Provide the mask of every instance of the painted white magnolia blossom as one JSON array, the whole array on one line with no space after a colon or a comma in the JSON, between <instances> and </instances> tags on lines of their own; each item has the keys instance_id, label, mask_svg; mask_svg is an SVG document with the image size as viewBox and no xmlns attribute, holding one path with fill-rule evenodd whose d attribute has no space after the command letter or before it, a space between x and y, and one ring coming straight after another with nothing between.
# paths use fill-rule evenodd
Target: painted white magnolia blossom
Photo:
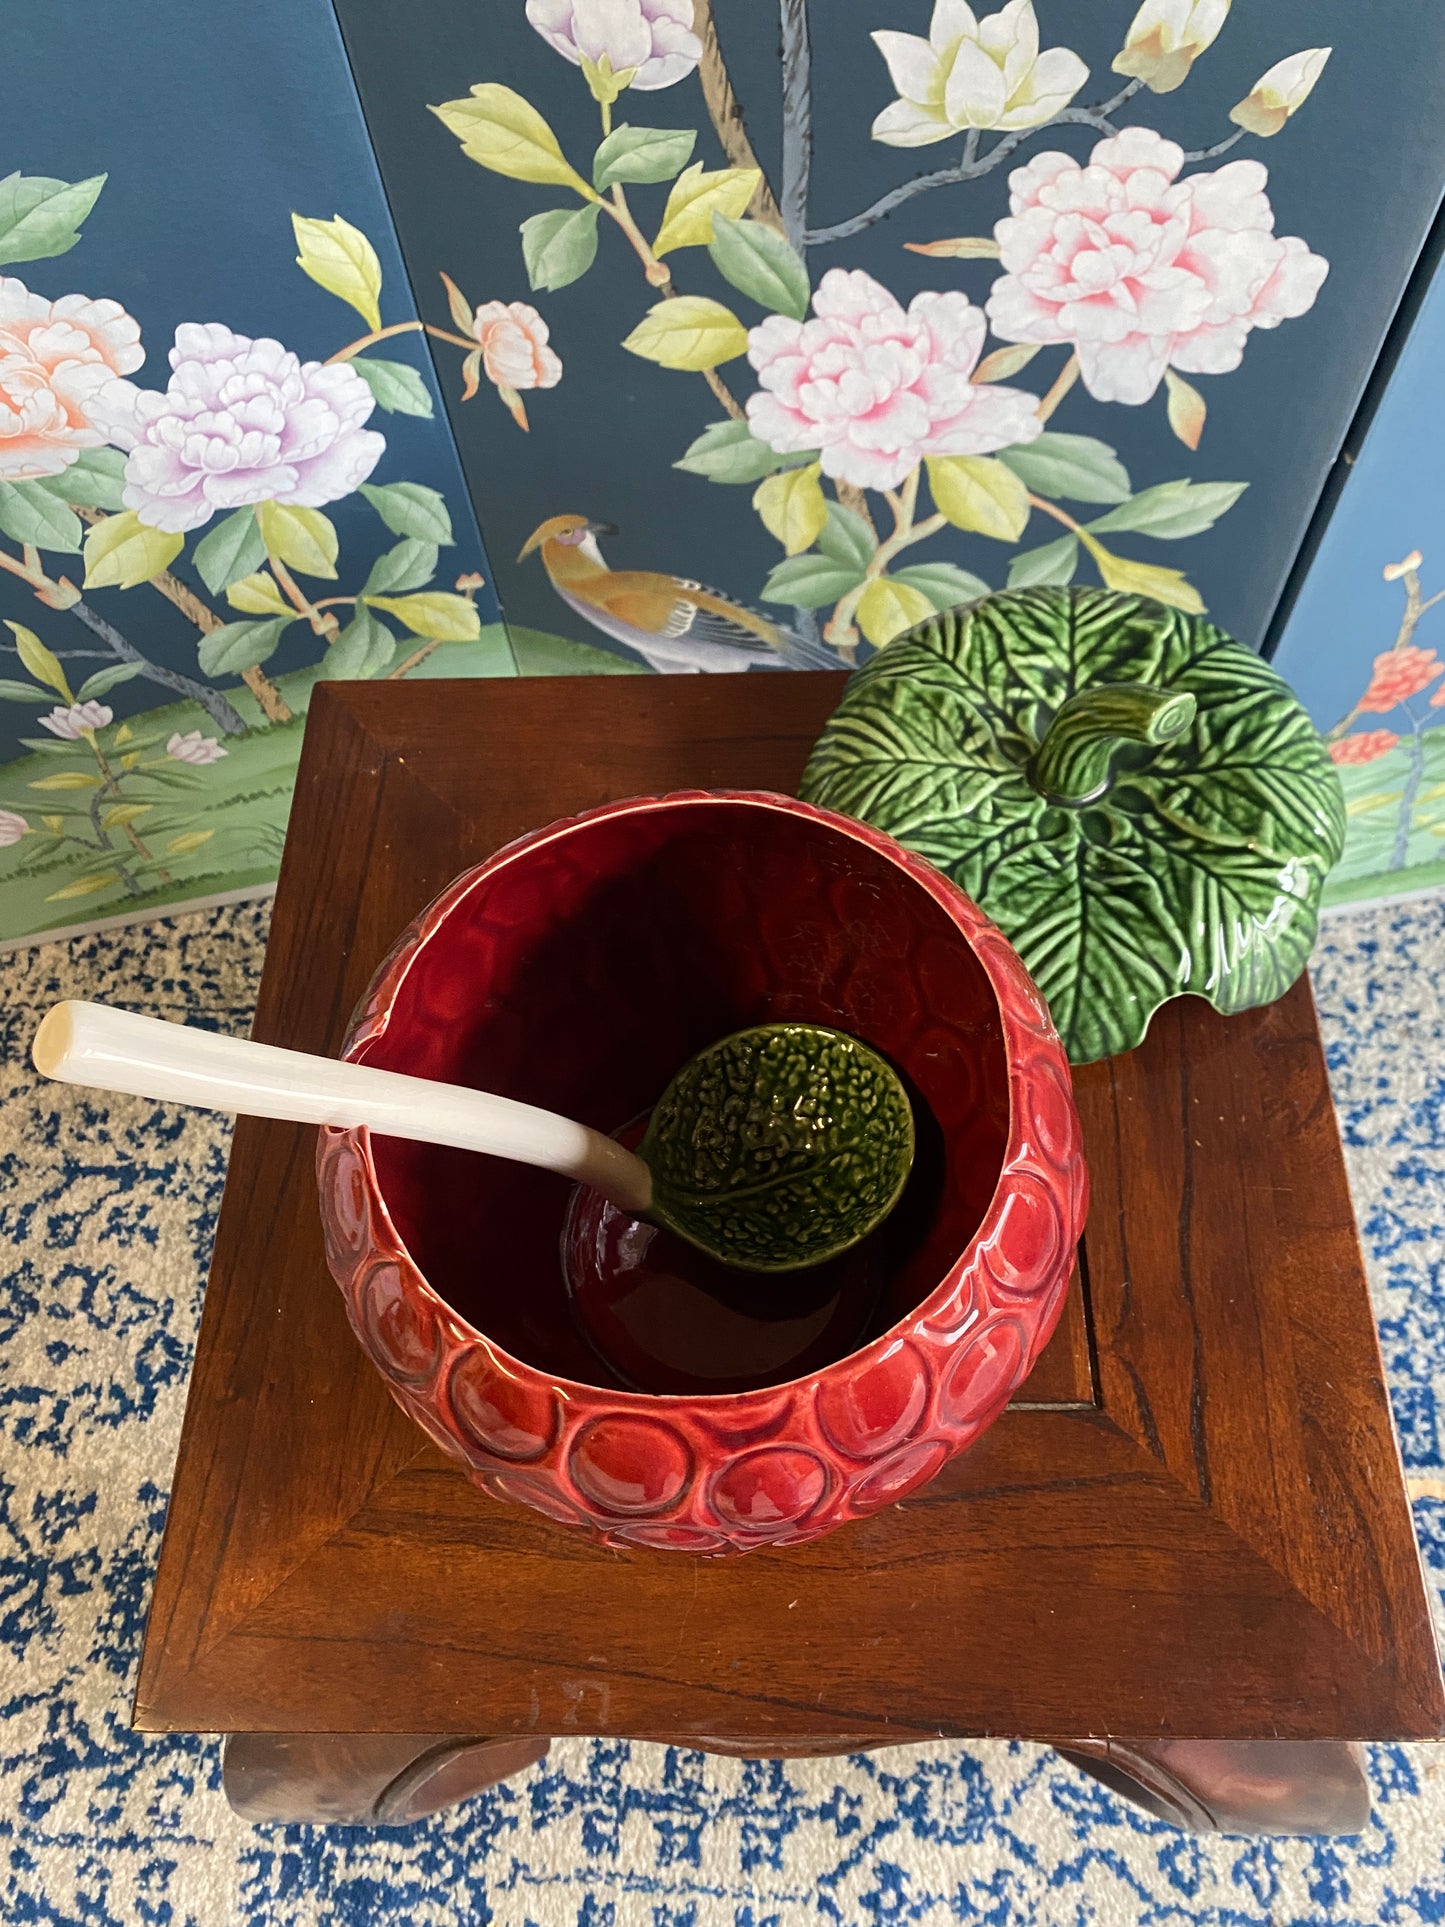
<instances>
[{"instance_id":1,"label":"painted white magnolia blossom","mask_svg":"<svg viewBox=\"0 0 1445 1927\"><path fill-rule=\"evenodd\" d=\"M1269 137L1279 132L1312 92L1333 50L1327 47L1303 50L1276 63L1256 82L1249 95L1231 110L1229 119L1256 136Z\"/></svg>"},{"instance_id":2,"label":"painted white magnolia blossom","mask_svg":"<svg viewBox=\"0 0 1445 1927\"><path fill-rule=\"evenodd\" d=\"M693 71L702 56L702 43L693 29L693 0L527 0L525 11L529 23L565 59L595 71L604 67L609 78L629 76L623 84L643 91L670 87Z\"/></svg>"},{"instance_id":3,"label":"painted white magnolia blossom","mask_svg":"<svg viewBox=\"0 0 1445 1927\"><path fill-rule=\"evenodd\" d=\"M108 706L93 699L68 706L58 705L46 715L38 718L40 725L62 740L76 741L86 732L107 726L113 719L113 710Z\"/></svg>"},{"instance_id":4,"label":"painted white magnolia blossom","mask_svg":"<svg viewBox=\"0 0 1445 1927\"><path fill-rule=\"evenodd\" d=\"M1141 80L1154 94L1175 91L1187 77L1195 59L1211 45L1225 23L1232 0L1144 0L1126 34L1125 45L1112 64L1114 72Z\"/></svg>"},{"instance_id":5,"label":"painted white magnolia blossom","mask_svg":"<svg viewBox=\"0 0 1445 1927\"><path fill-rule=\"evenodd\" d=\"M964 0L936 0L928 38L884 29L871 34L885 60L899 97L872 122L872 138L889 145L916 147L938 142L967 129L1024 129L1042 125L1067 106L1089 76L1084 62L1066 47L1041 51L1033 0L1009 0L1000 12L979 20Z\"/></svg>"},{"instance_id":6,"label":"painted white magnolia blossom","mask_svg":"<svg viewBox=\"0 0 1445 1927\"><path fill-rule=\"evenodd\" d=\"M215 738L203 736L198 729L183 733L174 731L166 743L166 753L169 758L194 766L210 765L230 753Z\"/></svg>"},{"instance_id":7,"label":"painted white magnolia blossom","mask_svg":"<svg viewBox=\"0 0 1445 1927\"><path fill-rule=\"evenodd\" d=\"M0 809L0 847L9 847L17 843L27 834L29 827L27 820L19 813L6 809Z\"/></svg>"}]
</instances>

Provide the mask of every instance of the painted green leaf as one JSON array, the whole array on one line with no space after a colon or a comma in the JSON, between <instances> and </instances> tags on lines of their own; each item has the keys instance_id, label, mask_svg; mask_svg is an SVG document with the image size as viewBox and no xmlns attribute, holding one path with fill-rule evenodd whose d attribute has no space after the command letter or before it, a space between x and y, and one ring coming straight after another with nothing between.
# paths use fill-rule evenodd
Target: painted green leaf
<instances>
[{"instance_id":1,"label":"painted green leaf","mask_svg":"<svg viewBox=\"0 0 1445 1927\"><path fill-rule=\"evenodd\" d=\"M295 618L280 617L267 621L245 621L226 624L201 637L198 646L198 660L202 671L209 676L240 673L244 669L264 663L273 655L284 631Z\"/></svg>"},{"instance_id":2,"label":"painted green leaf","mask_svg":"<svg viewBox=\"0 0 1445 1927\"><path fill-rule=\"evenodd\" d=\"M818 541L819 550L834 561L864 570L878 547L876 539L863 518L854 511L836 502L829 502L826 526Z\"/></svg>"},{"instance_id":3,"label":"painted green leaf","mask_svg":"<svg viewBox=\"0 0 1445 1927\"><path fill-rule=\"evenodd\" d=\"M265 569L241 578L226 589L226 599L230 606L244 613L270 616L293 613L292 606L280 590L273 576Z\"/></svg>"},{"instance_id":4,"label":"painted green leaf","mask_svg":"<svg viewBox=\"0 0 1445 1927\"><path fill-rule=\"evenodd\" d=\"M107 828L123 827L127 824L133 822L154 808L154 804L135 802L115 804L105 811L101 818L102 827Z\"/></svg>"},{"instance_id":5,"label":"painted green leaf","mask_svg":"<svg viewBox=\"0 0 1445 1927\"><path fill-rule=\"evenodd\" d=\"M372 506L389 529L398 536L410 536L449 547L453 541L451 520L443 497L438 491L425 485L408 482L399 482L385 485L361 484L359 491Z\"/></svg>"},{"instance_id":6,"label":"painted green leaf","mask_svg":"<svg viewBox=\"0 0 1445 1927\"><path fill-rule=\"evenodd\" d=\"M695 163L683 172L672 187L652 249L658 257L680 246L707 246L713 238L713 215L741 218L761 178L760 170L729 168L708 172L702 162Z\"/></svg>"},{"instance_id":7,"label":"painted green leaf","mask_svg":"<svg viewBox=\"0 0 1445 1927\"><path fill-rule=\"evenodd\" d=\"M555 133L540 112L515 91L495 82L473 85L468 96L430 109L459 140L467 157L504 176L531 183L574 187L585 198L594 198L594 190L566 161Z\"/></svg>"},{"instance_id":8,"label":"painted green leaf","mask_svg":"<svg viewBox=\"0 0 1445 1927\"><path fill-rule=\"evenodd\" d=\"M143 664L120 662L100 669L86 679L76 693L76 700L81 703L102 696L112 689L142 674Z\"/></svg>"},{"instance_id":9,"label":"painted green leaf","mask_svg":"<svg viewBox=\"0 0 1445 1927\"><path fill-rule=\"evenodd\" d=\"M256 520L267 552L288 567L307 575L335 579L338 541L335 527L322 511L312 507L263 500L255 509Z\"/></svg>"},{"instance_id":10,"label":"painted green leaf","mask_svg":"<svg viewBox=\"0 0 1445 1927\"><path fill-rule=\"evenodd\" d=\"M642 184L657 183L674 178L689 162L696 140L696 133L690 129L663 129L631 126L624 123L616 127L601 142L594 155L593 183L600 192L615 183Z\"/></svg>"},{"instance_id":11,"label":"painted green leaf","mask_svg":"<svg viewBox=\"0 0 1445 1927\"><path fill-rule=\"evenodd\" d=\"M1071 582L1078 565L1079 541L1074 535L1066 535L1060 539L1031 550L1021 552L1011 559L1008 575L1009 589L1047 585L1060 586Z\"/></svg>"},{"instance_id":12,"label":"painted green leaf","mask_svg":"<svg viewBox=\"0 0 1445 1927\"><path fill-rule=\"evenodd\" d=\"M368 607L358 607L356 615L339 633L324 655L321 666L322 679L341 680L365 679L390 666L396 647L395 636Z\"/></svg>"},{"instance_id":13,"label":"painted green leaf","mask_svg":"<svg viewBox=\"0 0 1445 1927\"><path fill-rule=\"evenodd\" d=\"M726 306L707 297L683 296L663 300L651 307L621 345L638 356L675 370L704 371L747 352L747 330Z\"/></svg>"},{"instance_id":14,"label":"painted green leaf","mask_svg":"<svg viewBox=\"0 0 1445 1927\"><path fill-rule=\"evenodd\" d=\"M579 279L591 266L597 254L599 205L594 201L579 208L552 210L527 218L520 225L524 261L532 290L560 289Z\"/></svg>"},{"instance_id":15,"label":"painted green leaf","mask_svg":"<svg viewBox=\"0 0 1445 1927\"><path fill-rule=\"evenodd\" d=\"M788 556L793 556L810 547L826 524L827 506L820 486L818 465L812 464L807 467L786 470L763 480L754 492L752 503L768 531L782 544Z\"/></svg>"},{"instance_id":16,"label":"painted green leaf","mask_svg":"<svg viewBox=\"0 0 1445 1927\"><path fill-rule=\"evenodd\" d=\"M84 532L83 525L68 505L34 482L0 483L0 529L15 542L33 544L38 548L69 553L80 553Z\"/></svg>"},{"instance_id":17,"label":"painted green leaf","mask_svg":"<svg viewBox=\"0 0 1445 1927\"><path fill-rule=\"evenodd\" d=\"M129 589L167 570L184 545L183 534L162 531L142 523L134 511L126 510L109 516L89 529L84 540L85 588L112 586Z\"/></svg>"},{"instance_id":18,"label":"painted green leaf","mask_svg":"<svg viewBox=\"0 0 1445 1927\"><path fill-rule=\"evenodd\" d=\"M858 624L867 640L876 648L882 649L917 623L933 615L936 610L932 598L919 589L893 578L883 576L871 581L857 604L856 616Z\"/></svg>"},{"instance_id":19,"label":"painted green leaf","mask_svg":"<svg viewBox=\"0 0 1445 1927\"><path fill-rule=\"evenodd\" d=\"M96 774L77 770L70 770L31 781L26 786L31 789L47 792L96 789L100 786L103 779Z\"/></svg>"},{"instance_id":20,"label":"painted green leaf","mask_svg":"<svg viewBox=\"0 0 1445 1927\"><path fill-rule=\"evenodd\" d=\"M733 218L714 212L709 252L715 266L729 283L770 312L779 312L801 321L805 317L812 294L806 266L784 236L771 227L755 220Z\"/></svg>"},{"instance_id":21,"label":"painted green leaf","mask_svg":"<svg viewBox=\"0 0 1445 1927\"><path fill-rule=\"evenodd\" d=\"M114 869L101 872L85 874L48 895L44 901L53 902L95 894L121 881L121 871Z\"/></svg>"},{"instance_id":22,"label":"painted green leaf","mask_svg":"<svg viewBox=\"0 0 1445 1927\"><path fill-rule=\"evenodd\" d=\"M480 635L480 618L474 602L466 596L442 592L424 592L405 596L372 596L367 598L368 606L379 608L394 616L412 633L444 642L477 640Z\"/></svg>"},{"instance_id":23,"label":"painted green leaf","mask_svg":"<svg viewBox=\"0 0 1445 1927\"><path fill-rule=\"evenodd\" d=\"M103 174L75 183L14 172L0 181L0 265L52 258L67 251L79 241L79 224L92 208L107 177Z\"/></svg>"},{"instance_id":24,"label":"painted green leaf","mask_svg":"<svg viewBox=\"0 0 1445 1927\"><path fill-rule=\"evenodd\" d=\"M990 593L989 585L972 573L952 563L940 561L918 564L892 571L889 579L896 583L907 585L923 593L937 610L946 610L964 602L972 601Z\"/></svg>"},{"instance_id":25,"label":"painted green leaf","mask_svg":"<svg viewBox=\"0 0 1445 1927\"><path fill-rule=\"evenodd\" d=\"M382 282L382 269L374 248L365 233L338 215L329 220L305 217L292 213L292 224L298 248L297 264L309 278L356 310L373 332L381 327L379 299Z\"/></svg>"},{"instance_id":26,"label":"painted green leaf","mask_svg":"<svg viewBox=\"0 0 1445 1927\"><path fill-rule=\"evenodd\" d=\"M1110 503L1123 502L1131 492L1130 477L1112 448L1093 437L1047 431L1029 444L1000 451L997 459L1005 463L1031 491L1048 498Z\"/></svg>"},{"instance_id":27,"label":"painted green leaf","mask_svg":"<svg viewBox=\"0 0 1445 1927\"><path fill-rule=\"evenodd\" d=\"M1031 514L1023 481L999 458L943 455L925 458L930 488L937 509L956 527L1010 543L1020 538Z\"/></svg>"},{"instance_id":28,"label":"painted green leaf","mask_svg":"<svg viewBox=\"0 0 1445 1927\"><path fill-rule=\"evenodd\" d=\"M50 702L46 691L32 684L4 678L0 683L0 700L20 702L34 706Z\"/></svg>"},{"instance_id":29,"label":"painted green leaf","mask_svg":"<svg viewBox=\"0 0 1445 1927\"><path fill-rule=\"evenodd\" d=\"M362 589L362 595L396 594L419 588L431 580L437 566L439 552L436 544L408 536L380 556L373 564Z\"/></svg>"},{"instance_id":30,"label":"painted green leaf","mask_svg":"<svg viewBox=\"0 0 1445 1927\"><path fill-rule=\"evenodd\" d=\"M404 363L358 354L349 364L367 383L378 405L385 411L430 419L434 412L432 398L424 380L417 370Z\"/></svg>"},{"instance_id":31,"label":"painted green leaf","mask_svg":"<svg viewBox=\"0 0 1445 1927\"><path fill-rule=\"evenodd\" d=\"M1133 530L1163 539L1179 539L1195 535L1209 528L1232 507L1248 487L1248 483L1196 483L1186 480L1176 480L1145 489L1087 525L1094 532Z\"/></svg>"},{"instance_id":32,"label":"painted green leaf","mask_svg":"<svg viewBox=\"0 0 1445 1927\"><path fill-rule=\"evenodd\" d=\"M126 456L121 450L110 447L81 449L74 463L59 474L38 479L29 486L43 489L66 504L112 511L123 508L123 484Z\"/></svg>"},{"instance_id":33,"label":"painted green leaf","mask_svg":"<svg viewBox=\"0 0 1445 1927\"><path fill-rule=\"evenodd\" d=\"M23 666L31 675L61 696L68 705L73 699L65 672L59 660L30 628L6 618L6 625L14 636L17 653Z\"/></svg>"},{"instance_id":34,"label":"painted green leaf","mask_svg":"<svg viewBox=\"0 0 1445 1927\"><path fill-rule=\"evenodd\" d=\"M806 608L816 608L833 603L864 580L863 568L838 562L825 555L811 553L785 559L775 566L767 578L761 592L761 599Z\"/></svg>"},{"instance_id":35,"label":"painted green leaf","mask_svg":"<svg viewBox=\"0 0 1445 1927\"><path fill-rule=\"evenodd\" d=\"M1180 570L1119 556L1107 549L1088 533L1081 530L1080 540L1094 562L1106 587L1121 593L1148 597L1188 613L1203 614L1206 606L1200 593Z\"/></svg>"},{"instance_id":36,"label":"painted green leaf","mask_svg":"<svg viewBox=\"0 0 1445 1927\"><path fill-rule=\"evenodd\" d=\"M778 1023L739 1032L711 1046L686 1064L655 1106L640 1150L655 1183L652 1215L704 1249L746 1269L777 1272L820 1263L864 1236L898 1201L912 1165L915 1126L908 1098L894 1071L876 1053L852 1037L814 1025Z\"/></svg>"},{"instance_id":37,"label":"painted green leaf","mask_svg":"<svg viewBox=\"0 0 1445 1927\"><path fill-rule=\"evenodd\" d=\"M780 469L807 464L817 459L815 452L781 456L752 434L746 422L729 420L712 424L689 446L682 458L672 465L677 469L701 475L714 482L734 484L755 483Z\"/></svg>"},{"instance_id":38,"label":"painted green leaf","mask_svg":"<svg viewBox=\"0 0 1445 1927\"><path fill-rule=\"evenodd\" d=\"M1208 622L1144 599L1090 588L1034 589L999 594L954 615L937 617L889 647L854 676L810 759L800 794L881 827L945 871L1003 927L1044 993L1073 1062L1083 1063L1137 1045L1161 1001L1196 992L1229 1013L1281 995L1303 969L1314 939L1321 882L1343 847L1345 820L1341 785L1319 735L1285 683L1268 665Z\"/></svg>"},{"instance_id":39,"label":"painted green leaf","mask_svg":"<svg viewBox=\"0 0 1445 1927\"><path fill-rule=\"evenodd\" d=\"M252 506L236 510L214 526L198 544L192 555L192 560L211 594L220 595L233 583L256 572L265 561L266 549Z\"/></svg>"}]
</instances>

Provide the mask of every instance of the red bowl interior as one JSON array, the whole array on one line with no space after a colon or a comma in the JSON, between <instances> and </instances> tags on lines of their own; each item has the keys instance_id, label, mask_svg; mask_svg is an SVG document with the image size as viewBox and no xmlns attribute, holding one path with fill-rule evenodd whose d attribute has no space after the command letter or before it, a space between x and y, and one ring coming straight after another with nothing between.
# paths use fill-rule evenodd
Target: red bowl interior
<instances>
[{"instance_id":1,"label":"red bowl interior","mask_svg":"<svg viewBox=\"0 0 1445 1927\"><path fill-rule=\"evenodd\" d=\"M910 1085L921 1130L918 1168L882 1247L884 1280L865 1330L853 1329L831 1356L856 1348L913 1310L939 1285L978 1229L999 1179L1010 1119L1007 1064L999 1007L987 974L946 912L902 866L841 828L759 802L716 797L584 821L526 845L464 892L416 955L398 988L385 1029L357 1053L369 1064L500 1092L612 1131L651 1107L682 1062L717 1037L761 1021L822 1021L860 1037L888 1057ZM558 1250L571 1189L566 1180L501 1160L374 1136L376 1176L395 1229L433 1289L462 1317L515 1357L550 1375L611 1387L620 1382L590 1347L570 1309Z\"/></svg>"}]
</instances>

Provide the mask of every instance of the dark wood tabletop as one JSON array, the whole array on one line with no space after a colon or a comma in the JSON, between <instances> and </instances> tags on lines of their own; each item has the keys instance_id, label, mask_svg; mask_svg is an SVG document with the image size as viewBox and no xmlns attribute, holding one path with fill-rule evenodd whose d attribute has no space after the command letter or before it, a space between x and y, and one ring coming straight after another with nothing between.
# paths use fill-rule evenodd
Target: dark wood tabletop
<instances>
[{"instance_id":1,"label":"dark wood tabletop","mask_svg":"<svg viewBox=\"0 0 1445 1927\"><path fill-rule=\"evenodd\" d=\"M480 1495L396 1407L351 1334L323 1257L309 1128L243 1119L237 1126L134 1712L140 1729L300 1734L632 1735L751 1751L821 1750L952 1735L1315 1740L1433 1738L1445 1731L1441 1682L1310 991L1304 980L1275 1005L1226 1020L1194 998L1165 1006L1140 1050L1076 1073L1094 1196L1076 1289L1057 1337L1020 1397L983 1439L912 1499L803 1547L720 1560L600 1548L578 1532ZM309 1051L334 1052L370 974L404 924L456 874L520 832L605 800L684 787L793 788L842 677L782 675L321 685L313 696L254 1036Z\"/></svg>"}]
</instances>

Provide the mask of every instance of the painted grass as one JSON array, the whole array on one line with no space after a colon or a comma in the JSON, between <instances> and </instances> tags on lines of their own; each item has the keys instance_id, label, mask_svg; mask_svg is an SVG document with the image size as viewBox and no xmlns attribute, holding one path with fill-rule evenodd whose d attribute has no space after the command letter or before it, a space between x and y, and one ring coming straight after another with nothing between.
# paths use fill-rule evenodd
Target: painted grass
<instances>
[{"instance_id":1,"label":"painted grass","mask_svg":"<svg viewBox=\"0 0 1445 1927\"><path fill-rule=\"evenodd\" d=\"M249 726L246 736L225 739L226 757L192 772L195 787L173 790L135 821L135 829L158 856L177 835L211 832L198 848L164 856L166 878L154 878L137 894L114 882L77 896L55 897L56 892L106 868L102 852L72 842L36 861L34 835L0 850L0 943L161 908L272 883L277 873L308 703L319 672L314 666L276 679L295 717L287 724L266 726L250 693L241 684L227 692ZM519 674L650 674L642 664L544 632L488 625L478 642L445 645L416 667L407 680L418 681L450 677L501 678ZM73 763L33 751L0 768L0 807L19 812L38 830L42 816L72 799L32 787ZM162 744L175 731L215 735L214 725L197 704L181 700L128 719L136 738L157 737Z\"/></svg>"}]
</instances>

